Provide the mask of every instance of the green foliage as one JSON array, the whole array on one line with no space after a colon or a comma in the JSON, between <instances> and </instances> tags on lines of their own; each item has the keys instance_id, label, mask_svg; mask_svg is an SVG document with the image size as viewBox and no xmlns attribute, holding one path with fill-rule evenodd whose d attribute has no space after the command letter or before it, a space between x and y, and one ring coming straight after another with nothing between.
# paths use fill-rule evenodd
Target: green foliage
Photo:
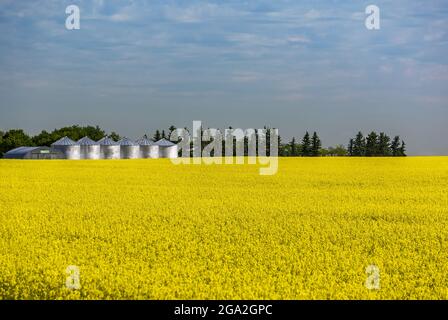
<instances>
[{"instance_id":1,"label":"green foliage","mask_svg":"<svg viewBox=\"0 0 448 320\"><path fill-rule=\"evenodd\" d=\"M354 141L352 153L353 153L353 156L365 156L366 148L366 141L362 133L363 132L358 132Z\"/></svg>"},{"instance_id":2,"label":"green foliage","mask_svg":"<svg viewBox=\"0 0 448 320\"><path fill-rule=\"evenodd\" d=\"M290 150L289 155L293 157L295 157L299 155L298 151L298 147L296 142L295 137L293 137L290 143Z\"/></svg>"},{"instance_id":3,"label":"green foliage","mask_svg":"<svg viewBox=\"0 0 448 320\"><path fill-rule=\"evenodd\" d=\"M349 156L353 156L354 140L355 139L350 139L348 146L348 147L347 151Z\"/></svg>"},{"instance_id":4,"label":"green foliage","mask_svg":"<svg viewBox=\"0 0 448 320\"><path fill-rule=\"evenodd\" d=\"M311 155L311 144L310 137L308 131L307 131L304 136L302 140L301 147L301 155L306 157Z\"/></svg>"},{"instance_id":5,"label":"green foliage","mask_svg":"<svg viewBox=\"0 0 448 320\"><path fill-rule=\"evenodd\" d=\"M406 156L406 147L405 147L406 145L404 141L402 139L401 145L399 149L399 156Z\"/></svg>"},{"instance_id":6,"label":"green foliage","mask_svg":"<svg viewBox=\"0 0 448 320\"><path fill-rule=\"evenodd\" d=\"M37 146L49 146L56 140L53 140L52 134L48 133L47 131L43 130L42 132L32 138L33 144Z\"/></svg>"},{"instance_id":7,"label":"green foliage","mask_svg":"<svg viewBox=\"0 0 448 320\"><path fill-rule=\"evenodd\" d=\"M312 137L311 146L311 156L316 157L320 155L321 143L321 141L316 132L314 132Z\"/></svg>"},{"instance_id":8,"label":"green foliage","mask_svg":"<svg viewBox=\"0 0 448 320\"><path fill-rule=\"evenodd\" d=\"M377 136L376 132L373 131L367 136L366 141L365 156L367 156L369 157L378 155L378 134Z\"/></svg>"},{"instance_id":9,"label":"green foliage","mask_svg":"<svg viewBox=\"0 0 448 320\"><path fill-rule=\"evenodd\" d=\"M382 132L381 132L378 138L378 146L377 151L378 151L377 155L385 156L389 156L391 155L391 151L390 138L389 136Z\"/></svg>"},{"instance_id":10,"label":"green foliage","mask_svg":"<svg viewBox=\"0 0 448 320\"><path fill-rule=\"evenodd\" d=\"M344 146L339 144L334 147L328 147L328 149L321 149L320 151L320 155L325 156L341 157L349 155L347 150Z\"/></svg>"},{"instance_id":11,"label":"green foliage","mask_svg":"<svg viewBox=\"0 0 448 320\"><path fill-rule=\"evenodd\" d=\"M390 147L391 151L391 155L394 156L399 156L400 154L400 138L399 136L395 136L391 143Z\"/></svg>"},{"instance_id":12,"label":"green foliage","mask_svg":"<svg viewBox=\"0 0 448 320\"><path fill-rule=\"evenodd\" d=\"M112 131L109 135L110 138L116 141L119 141L121 138L121 136L114 131Z\"/></svg>"},{"instance_id":13,"label":"green foliage","mask_svg":"<svg viewBox=\"0 0 448 320\"><path fill-rule=\"evenodd\" d=\"M152 140L156 142L157 141L161 139L162 137L162 136L159 130L156 130L155 134L154 135Z\"/></svg>"},{"instance_id":14,"label":"green foliage","mask_svg":"<svg viewBox=\"0 0 448 320\"><path fill-rule=\"evenodd\" d=\"M382 132L378 135L373 130L365 139L362 132L358 132L355 138L350 139L347 149L341 145L324 149L321 146L322 144L317 132L313 132L312 138L307 130L301 142L297 143L294 136L288 144L282 144L280 135L278 138L278 156L347 156L406 156L406 143L397 136L391 141L389 136ZM12 149L22 146L49 146L54 142L67 135L72 140L76 141L85 136L87 136L96 141L105 136L105 131L98 126L85 126L73 125L54 130L50 133L44 130L32 138L20 129L16 129L5 132L0 131L0 155ZM152 140L157 141L164 137L168 139L176 127L172 125L168 128L169 135L165 135L165 130L156 130ZM257 139L256 144L258 146L260 142L266 140L266 155L270 156L270 136L269 127L265 126L266 134L261 140ZM122 137L113 130L108 136L116 141L120 140ZM244 153L247 157L248 151L248 139L244 138ZM225 149L225 139L223 139L223 153ZM207 143L201 141L202 149ZM236 145L234 145L234 155L236 151Z\"/></svg>"},{"instance_id":15,"label":"green foliage","mask_svg":"<svg viewBox=\"0 0 448 320\"><path fill-rule=\"evenodd\" d=\"M362 132L358 133L355 139L350 139L348 147L348 154L351 156L406 156L405 150L405 144L403 140L400 146L400 137L396 135L392 141L388 135L382 132L378 135L376 132L372 131L367 137L367 139L364 139Z\"/></svg>"},{"instance_id":16,"label":"green foliage","mask_svg":"<svg viewBox=\"0 0 448 320\"><path fill-rule=\"evenodd\" d=\"M74 126L59 128L61 129L55 129L51 134L51 143L52 143L65 136L66 136L75 141L87 136L96 142L105 136L105 131L97 126L93 127L94 126L86 126L82 127L77 125L72 125Z\"/></svg>"},{"instance_id":17,"label":"green foliage","mask_svg":"<svg viewBox=\"0 0 448 320\"><path fill-rule=\"evenodd\" d=\"M21 146L34 146L34 144L32 140L29 135L28 135L21 129L12 129L3 134L2 137L0 147L0 152L2 155L6 152L12 149L14 149Z\"/></svg>"}]
</instances>

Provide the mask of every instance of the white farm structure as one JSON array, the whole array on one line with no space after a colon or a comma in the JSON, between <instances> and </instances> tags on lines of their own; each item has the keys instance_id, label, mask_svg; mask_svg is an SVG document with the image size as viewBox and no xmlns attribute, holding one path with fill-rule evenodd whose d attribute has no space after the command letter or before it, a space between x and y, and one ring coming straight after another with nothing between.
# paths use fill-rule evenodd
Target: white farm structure
<instances>
[{"instance_id":1,"label":"white farm structure","mask_svg":"<svg viewBox=\"0 0 448 320\"><path fill-rule=\"evenodd\" d=\"M154 142L145 137L143 137L135 141L128 138L124 138L117 142L109 137L105 137L96 142L86 136L76 142L67 137L63 137L51 145L51 149L62 152L64 158L72 160L87 159L137 159L142 158L146 159L167 158L178 158L178 150L177 145L165 139Z\"/></svg>"}]
</instances>

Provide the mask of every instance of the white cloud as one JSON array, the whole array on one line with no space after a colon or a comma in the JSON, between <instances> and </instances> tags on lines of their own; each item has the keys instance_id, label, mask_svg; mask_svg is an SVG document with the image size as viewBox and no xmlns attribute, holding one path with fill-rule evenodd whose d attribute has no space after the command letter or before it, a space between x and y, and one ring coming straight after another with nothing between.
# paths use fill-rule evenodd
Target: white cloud
<instances>
[{"instance_id":1,"label":"white cloud","mask_svg":"<svg viewBox=\"0 0 448 320\"><path fill-rule=\"evenodd\" d=\"M307 37L300 35L294 35L287 37L287 39L288 42L297 43L309 43L310 41Z\"/></svg>"},{"instance_id":2,"label":"white cloud","mask_svg":"<svg viewBox=\"0 0 448 320\"><path fill-rule=\"evenodd\" d=\"M195 23L200 22L205 19L215 14L217 7L216 5L208 4L204 4L200 5L191 6L186 8L182 8L177 6L167 6L165 9L165 14L168 19L178 22L183 23Z\"/></svg>"}]
</instances>

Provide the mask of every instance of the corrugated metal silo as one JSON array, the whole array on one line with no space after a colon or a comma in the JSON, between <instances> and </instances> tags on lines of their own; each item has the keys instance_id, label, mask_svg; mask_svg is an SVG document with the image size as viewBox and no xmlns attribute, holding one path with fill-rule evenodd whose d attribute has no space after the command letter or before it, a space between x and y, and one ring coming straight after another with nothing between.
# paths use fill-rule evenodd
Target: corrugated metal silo
<instances>
[{"instance_id":1,"label":"corrugated metal silo","mask_svg":"<svg viewBox=\"0 0 448 320\"><path fill-rule=\"evenodd\" d=\"M159 149L159 157L162 158L177 158L178 156L178 150L177 145L165 139L162 139L154 143L157 145Z\"/></svg>"},{"instance_id":2,"label":"corrugated metal silo","mask_svg":"<svg viewBox=\"0 0 448 320\"><path fill-rule=\"evenodd\" d=\"M63 152L66 159L75 160L81 159L80 158L80 146L75 143L74 141L69 138L65 136L52 144L51 146L55 149Z\"/></svg>"},{"instance_id":3,"label":"corrugated metal silo","mask_svg":"<svg viewBox=\"0 0 448 320\"><path fill-rule=\"evenodd\" d=\"M124 159L134 159L139 158L140 148L138 144L130 139L126 138L124 138L117 142L120 146L120 150L121 158Z\"/></svg>"},{"instance_id":4,"label":"corrugated metal silo","mask_svg":"<svg viewBox=\"0 0 448 320\"><path fill-rule=\"evenodd\" d=\"M140 147L140 157L143 158L158 158L159 156L159 149L157 145L156 144L145 137L143 137L135 141Z\"/></svg>"},{"instance_id":5,"label":"corrugated metal silo","mask_svg":"<svg viewBox=\"0 0 448 320\"><path fill-rule=\"evenodd\" d=\"M81 159L100 159L100 144L94 141L88 137L86 136L77 141L77 143L80 147L80 155Z\"/></svg>"},{"instance_id":6,"label":"corrugated metal silo","mask_svg":"<svg viewBox=\"0 0 448 320\"><path fill-rule=\"evenodd\" d=\"M112 139L109 137L104 137L97 142L100 146L100 150L101 158L104 159L120 159L120 145Z\"/></svg>"}]
</instances>

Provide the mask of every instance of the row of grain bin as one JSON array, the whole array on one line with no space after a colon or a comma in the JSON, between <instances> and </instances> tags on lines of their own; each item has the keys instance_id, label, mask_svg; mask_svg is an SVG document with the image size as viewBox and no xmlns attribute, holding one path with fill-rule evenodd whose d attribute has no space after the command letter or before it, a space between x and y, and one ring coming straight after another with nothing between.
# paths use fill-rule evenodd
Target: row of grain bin
<instances>
[{"instance_id":1,"label":"row of grain bin","mask_svg":"<svg viewBox=\"0 0 448 320\"><path fill-rule=\"evenodd\" d=\"M177 158L178 154L177 145L165 139L162 139L156 142L151 141L144 136L136 141L126 138L124 138L117 142L109 137L105 137L96 142L88 137L84 137L76 142L67 137L63 137L51 145L53 149L61 151L64 153L66 159L70 159L74 160L81 159L127 159L150 158Z\"/></svg>"}]
</instances>

